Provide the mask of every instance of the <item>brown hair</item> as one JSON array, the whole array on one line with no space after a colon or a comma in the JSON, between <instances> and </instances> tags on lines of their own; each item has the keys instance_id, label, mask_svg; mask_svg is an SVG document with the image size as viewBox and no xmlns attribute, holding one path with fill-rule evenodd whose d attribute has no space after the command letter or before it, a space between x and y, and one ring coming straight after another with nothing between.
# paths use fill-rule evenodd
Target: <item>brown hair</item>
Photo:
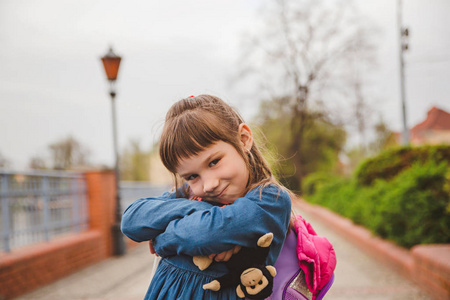
<instances>
[{"instance_id":1,"label":"brown hair","mask_svg":"<svg viewBox=\"0 0 450 300\"><path fill-rule=\"evenodd\" d=\"M172 105L167 114L160 141L160 156L164 166L175 176L175 188L179 187L180 179L176 173L176 169L179 165L180 160L197 154L209 146L219 141L223 141L232 145L243 158L249 171L249 180L247 184L247 191L257 186L272 183L278 184L271 171L255 142L249 152L245 152L241 146L239 133L238 129L240 124L244 123L243 119L236 110L219 98L211 95L199 95L199 96L182 99Z\"/></svg>"}]
</instances>

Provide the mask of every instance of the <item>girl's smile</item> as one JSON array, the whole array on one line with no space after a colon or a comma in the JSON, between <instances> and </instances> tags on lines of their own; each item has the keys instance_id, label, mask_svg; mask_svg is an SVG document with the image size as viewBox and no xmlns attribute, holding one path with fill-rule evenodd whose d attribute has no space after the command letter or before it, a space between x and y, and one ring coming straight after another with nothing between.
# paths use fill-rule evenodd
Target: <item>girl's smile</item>
<instances>
[{"instance_id":1,"label":"girl's smile","mask_svg":"<svg viewBox=\"0 0 450 300\"><path fill-rule=\"evenodd\" d=\"M233 203L238 198L244 196L247 190L247 185L249 177L249 172L243 158L232 145L222 141L218 141L196 155L180 160L179 165L176 170L179 175L188 183L193 194L205 200L217 202L225 204Z\"/></svg>"}]
</instances>

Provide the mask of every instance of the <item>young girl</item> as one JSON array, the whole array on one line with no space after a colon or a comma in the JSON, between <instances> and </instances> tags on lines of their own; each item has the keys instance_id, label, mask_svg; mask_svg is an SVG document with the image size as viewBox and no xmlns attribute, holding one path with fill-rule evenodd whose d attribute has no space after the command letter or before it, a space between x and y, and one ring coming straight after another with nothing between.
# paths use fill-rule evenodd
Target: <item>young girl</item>
<instances>
[{"instance_id":1,"label":"young girl","mask_svg":"<svg viewBox=\"0 0 450 300\"><path fill-rule=\"evenodd\" d=\"M165 193L161 197L140 199L129 206L124 213L122 221L122 232L136 242L150 241L154 250L162 259L144 299L238 299L235 288L222 289L216 292L202 289L203 285L228 272L224 263L243 246L248 247L255 247L258 238L269 232L273 232L273 240L267 262L270 266L274 264L281 250L289 225L291 210L291 200L289 194L274 178L271 171L255 143L251 130L237 112L219 98L207 94L180 100L171 107L167 114L160 142L160 156L167 169L174 174L176 190L170 193ZM207 255L214 258L216 262L202 272L193 262L193 256Z\"/></svg>"}]
</instances>

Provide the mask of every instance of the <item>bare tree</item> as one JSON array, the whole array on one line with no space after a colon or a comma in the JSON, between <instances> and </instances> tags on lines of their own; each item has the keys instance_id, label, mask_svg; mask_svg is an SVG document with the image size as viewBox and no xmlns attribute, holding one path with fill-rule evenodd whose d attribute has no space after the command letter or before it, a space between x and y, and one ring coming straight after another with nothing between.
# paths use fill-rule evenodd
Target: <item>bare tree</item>
<instances>
[{"instance_id":1,"label":"bare tree","mask_svg":"<svg viewBox=\"0 0 450 300\"><path fill-rule=\"evenodd\" d=\"M385 122L380 114L378 122L374 126L375 133L375 137L371 145L372 154L375 154L386 149L393 147L398 146L395 136L393 132Z\"/></svg>"},{"instance_id":2,"label":"bare tree","mask_svg":"<svg viewBox=\"0 0 450 300\"><path fill-rule=\"evenodd\" d=\"M133 139L129 141L129 145L125 148L121 157L121 176L122 180L141 181L149 181L150 165L150 151L144 151L141 147L139 139Z\"/></svg>"},{"instance_id":3,"label":"bare tree","mask_svg":"<svg viewBox=\"0 0 450 300\"><path fill-rule=\"evenodd\" d=\"M366 72L366 70L372 70L377 67L376 48L373 44L367 43L361 43L366 45L364 49L359 48L351 54L352 62L347 70L347 74L342 76L347 79L346 80L345 88L349 91L344 93L347 98L350 99L351 107L349 113L347 125L356 129L359 137L359 149L363 155L368 153L367 131L372 125L372 120L375 110L370 103L373 101L373 97L369 96L368 90L364 89L368 86L367 81L370 80L370 76L371 72ZM369 35L373 38L377 37L379 32L374 26L366 30L366 35L371 34ZM357 38L365 38L360 36Z\"/></svg>"},{"instance_id":4,"label":"bare tree","mask_svg":"<svg viewBox=\"0 0 450 300\"><path fill-rule=\"evenodd\" d=\"M315 111L320 103L331 102L336 99L336 92L342 91L345 84L342 77L352 63L354 54L370 51L374 48L367 33L368 29L364 27L354 6L348 1L290 0L274 0L265 12L269 13L265 19L263 30L256 32L248 39L250 46L245 55L248 68L262 70L258 75L264 74L270 78L266 82L267 89L277 94L290 97L288 102L289 114L285 117L290 119L290 128L291 136L287 137L290 141L290 150L296 171L293 188L299 189L301 185L301 180L304 175L304 159L301 155L305 136L305 130L314 118L314 113L310 113L311 107L316 104ZM365 55L358 55L361 59L365 59ZM278 97L274 94L272 98Z\"/></svg>"},{"instance_id":5,"label":"bare tree","mask_svg":"<svg viewBox=\"0 0 450 300\"><path fill-rule=\"evenodd\" d=\"M53 165L53 169L64 170L70 169L76 167L82 167L88 165L88 157L90 153L89 150L74 138L71 136L50 145L49 148L52 154Z\"/></svg>"},{"instance_id":6,"label":"bare tree","mask_svg":"<svg viewBox=\"0 0 450 300\"><path fill-rule=\"evenodd\" d=\"M10 168L11 166L11 162L4 156L0 153L0 168Z\"/></svg>"},{"instance_id":7,"label":"bare tree","mask_svg":"<svg viewBox=\"0 0 450 300\"><path fill-rule=\"evenodd\" d=\"M41 157L35 156L31 158L28 164L29 168L35 170L43 170L47 169L47 165L45 161L46 160Z\"/></svg>"}]
</instances>

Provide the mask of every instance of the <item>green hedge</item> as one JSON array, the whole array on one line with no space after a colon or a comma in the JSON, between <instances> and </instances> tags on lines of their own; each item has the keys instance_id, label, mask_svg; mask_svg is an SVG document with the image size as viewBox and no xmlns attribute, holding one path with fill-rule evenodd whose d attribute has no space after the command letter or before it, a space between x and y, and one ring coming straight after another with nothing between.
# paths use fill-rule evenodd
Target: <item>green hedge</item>
<instances>
[{"instance_id":1,"label":"green hedge","mask_svg":"<svg viewBox=\"0 0 450 300\"><path fill-rule=\"evenodd\" d=\"M400 245L408 248L417 244L440 243L450 243L450 212L449 169L447 163L431 160L425 163L417 162L410 167L404 170L390 180L376 179L371 186L363 186L359 184L357 179L345 179L339 178L329 179L327 183L322 183L316 191L305 196L308 201L325 206L348 218L352 219L355 223L362 225L384 238L392 240Z\"/></svg>"},{"instance_id":2,"label":"green hedge","mask_svg":"<svg viewBox=\"0 0 450 300\"><path fill-rule=\"evenodd\" d=\"M328 174L330 173L319 172L315 172L304 178L302 185L302 194L305 195L312 195L322 188L321 187L325 184L329 184L330 182L331 181L336 180L335 176Z\"/></svg>"},{"instance_id":3,"label":"green hedge","mask_svg":"<svg viewBox=\"0 0 450 300\"><path fill-rule=\"evenodd\" d=\"M410 167L417 162L421 162L423 163L430 160L434 160L438 162L445 161L450 162L450 145L438 145L434 146L410 147L403 147L389 150L373 158L366 160L360 165L355 174L358 184L365 185L371 185L376 179L381 178L388 180L392 179L402 171Z\"/></svg>"}]
</instances>

